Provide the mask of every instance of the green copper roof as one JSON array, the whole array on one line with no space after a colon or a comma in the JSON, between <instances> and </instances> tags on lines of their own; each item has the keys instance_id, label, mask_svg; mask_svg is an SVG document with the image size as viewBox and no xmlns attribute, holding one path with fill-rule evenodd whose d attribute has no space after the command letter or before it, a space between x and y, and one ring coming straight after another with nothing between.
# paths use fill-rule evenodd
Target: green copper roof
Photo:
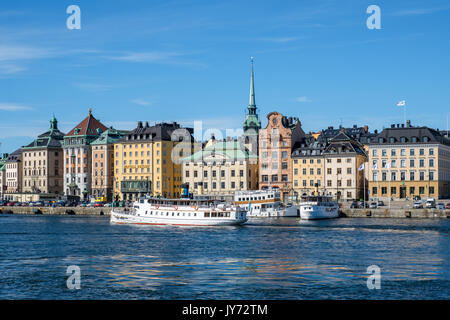
<instances>
[{"instance_id":1,"label":"green copper roof","mask_svg":"<svg viewBox=\"0 0 450 320\"><path fill-rule=\"evenodd\" d=\"M250 152L243 144L238 141L221 141L213 144L207 147L202 150L197 152L190 156L186 157L181 161L186 162L191 162L200 161L205 158L211 156L215 156L219 155L227 160L240 160L257 159L258 156Z\"/></svg>"},{"instance_id":2,"label":"green copper roof","mask_svg":"<svg viewBox=\"0 0 450 320\"><path fill-rule=\"evenodd\" d=\"M118 130L115 129L111 127L100 135L97 139L92 142L91 145L98 145L111 144L115 143L128 133L128 131Z\"/></svg>"}]
</instances>

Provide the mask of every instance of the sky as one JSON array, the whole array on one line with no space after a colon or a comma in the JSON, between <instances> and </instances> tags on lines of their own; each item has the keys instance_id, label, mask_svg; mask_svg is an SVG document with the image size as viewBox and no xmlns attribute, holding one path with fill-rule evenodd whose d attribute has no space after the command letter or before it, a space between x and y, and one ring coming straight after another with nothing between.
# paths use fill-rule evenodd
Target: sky
<instances>
[{"instance_id":1,"label":"sky","mask_svg":"<svg viewBox=\"0 0 450 320\"><path fill-rule=\"evenodd\" d=\"M137 121L148 121L152 124L163 121L176 121L185 126L193 126L193 121L202 121L203 138L207 139L207 128L217 128L221 130L242 128L249 97L250 57L254 57L256 105L264 128L267 123L266 115L273 111L299 118L305 131L316 131L332 126L368 125L371 131L404 121L403 108L396 106L399 100L406 100L406 116L413 124L446 129L449 110L450 44L450 3L446 0L371 1L347 0L282 1L206 0L114 0L43 0L37 1L1 0L0 8L0 153L9 153L33 140L37 135L47 131L53 114L58 118L60 131L67 132L87 116L90 107L94 116L107 126L128 130L135 128ZM68 30L66 22L71 15L65 12L69 5L78 5L81 11L81 29ZM368 29L366 22L370 15L365 10L374 3L380 7L381 29Z\"/></svg>"}]
</instances>

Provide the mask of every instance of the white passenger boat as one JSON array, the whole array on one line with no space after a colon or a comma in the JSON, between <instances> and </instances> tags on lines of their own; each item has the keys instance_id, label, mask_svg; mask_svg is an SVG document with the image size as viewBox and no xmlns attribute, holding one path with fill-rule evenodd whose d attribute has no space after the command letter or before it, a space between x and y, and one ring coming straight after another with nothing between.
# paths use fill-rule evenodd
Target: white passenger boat
<instances>
[{"instance_id":1,"label":"white passenger boat","mask_svg":"<svg viewBox=\"0 0 450 320\"><path fill-rule=\"evenodd\" d=\"M245 191L237 191L234 196L235 205L247 210L247 217L297 217L298 213L297 206L293 205L285 205L281 202L280 191L277 189L268 188L270 189Z\"/></svg>"},{"instance_id":2,"label":"white passenger boat","mask_svg":"<svg viewBox=\"0 0 450 320\"><path fill-rule=\"evenodd\" d=\"M302 196L299 207L300 207L300 215L301 219L309 220L318 219L323 219L336 218L339 216L338 203L329 196Z\"/></svg>"},{"instance_id":3,"label":"white passenger boat","mask_svg":"<svg viewBox=\"0 0 450 320\"><path fill-rule=\"evenodd\" d=\"M154 225L198 226L220 226L239 225L243 224L247 221L246 210L233 206L227 206L223 203L212 200L198 200L188 199L145 198L135 202L131 208L112 208L111 214L110 223L125 224Z\"/></svg>"}]
</instances>

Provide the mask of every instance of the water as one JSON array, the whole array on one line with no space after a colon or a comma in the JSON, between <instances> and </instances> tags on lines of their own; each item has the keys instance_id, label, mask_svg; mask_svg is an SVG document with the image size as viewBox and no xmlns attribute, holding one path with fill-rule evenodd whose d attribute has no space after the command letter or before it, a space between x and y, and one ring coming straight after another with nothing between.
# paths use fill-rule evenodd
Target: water
<instances>
[{"instance_id":1,"label":"water","mask_svg":"<svg viewBox=\"0 0 450 320\"><path fill-rule=\"evenodd\" d=\"M450 299L450 220L380 219L344 219L310 222L289 218L251 221L248 225L240 227L210 227L204 228L110 225L108 217L0 215L0 299ZM66 283L67 279L66 268L71 265L78 265L81 270L81 290L68 290ZM367 268L370 264L381 267L381 290L367 289Z\"/></svg>"}]
</instances>

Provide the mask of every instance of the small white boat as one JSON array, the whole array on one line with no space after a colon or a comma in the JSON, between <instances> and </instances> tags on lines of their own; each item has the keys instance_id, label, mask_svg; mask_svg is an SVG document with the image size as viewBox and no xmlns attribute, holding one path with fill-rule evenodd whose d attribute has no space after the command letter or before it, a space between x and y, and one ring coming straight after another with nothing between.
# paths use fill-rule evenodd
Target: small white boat
<instances>
[{"instance_id":1,"label":"small white boat","mask_svg":"<svg viewBox=\"0 0 450 320\"><path fill-rule=\"evenodd\" d=\"M135 202L131 208L112 208L110 222L120 224L157 225L196 226L222 226L239 225L243 224L247 221L246 210L238 207L228 206L217 201L211 200L176 199L156 198L145 198Z\"/></svg>"},{"instance_id":2,"label":"small white boat","mask_svg":"<svg viewBox=\"0 0 450 320\"><path fill-rule=\"evenodd\" d=\"M246 191L241 191L235 192L234 199L236 205L246 210L247 210L247 217L297 217L298 213L297 206L291 204L285 205L281 202L280 192L277 188L269 188L269 189Z\"/></svg>"},{"instance_id":3,"label":"small white boat","mask_svg":"<svg viewBox=\"0 0 450 320\"><path fill-rule=\"evenodd\" d=\"M309 220L320 219L324 219L337 218L339 215L339 207L337 202L333 200L331 196L302 196L300 204L300 215L301 219Z\"/></svg>"}]
</instances>

